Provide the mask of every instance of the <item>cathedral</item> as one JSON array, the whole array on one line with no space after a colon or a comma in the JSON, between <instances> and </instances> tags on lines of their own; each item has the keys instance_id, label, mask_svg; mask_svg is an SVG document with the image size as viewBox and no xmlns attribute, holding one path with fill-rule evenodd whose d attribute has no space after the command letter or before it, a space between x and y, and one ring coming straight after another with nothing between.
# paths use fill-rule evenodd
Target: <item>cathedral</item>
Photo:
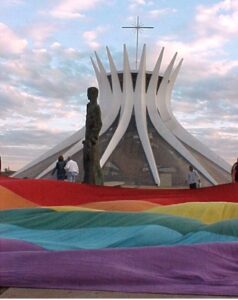
<instances>
[{"instance_id":1,"label":"cathedral","mask_svg":"<svg viewBox=\"0 0 238 300\"><path fill-rule=\"evenodd\" d=\"M210 186L230 182L230 165L198 140L182 127L173 114L171 107L171 98L172 90L183 61L176 62L176 53L172 58L162 75L160 68L163 58L164 48L160 53L152 71L148 71L146 65L146 45L144 45L139 64L138 70L131 70L127 49L124 44L123 57L123 70L118 71L108 47L107 54L110 68L108 72L97 54L91 59L98 83L99 93L99 102L102 114L102 127L99 138L100 164L102 168L105 184L118 184L128 186L159 186L168 188L186 186L186 177L190 164L198 171L203 186ZM59 144L15 173L13 177L24 178L52 178L51 172L55 166L58 156L62 155L66 158L70 156L79 163L80 170L79 181L83 180L83 142L85 135L85 126Z\"/></svg>"}]
</instances>

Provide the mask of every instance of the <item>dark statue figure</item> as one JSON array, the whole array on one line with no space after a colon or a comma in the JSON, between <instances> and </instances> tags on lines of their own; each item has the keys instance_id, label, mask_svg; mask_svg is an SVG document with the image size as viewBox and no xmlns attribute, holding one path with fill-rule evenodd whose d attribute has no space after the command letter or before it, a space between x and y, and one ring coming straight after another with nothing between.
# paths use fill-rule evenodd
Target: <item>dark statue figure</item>
<instances>
[{"instance_id":1,"label":"dark statue figure","mask_svg":"<svg viewBox=\"0 0 238 300\"><path fill-rule=\"evenodd\" d=\"M99 160L99 133L101 129L102 125L101 116L101 111L99 106L97 102L98 93L98 89L95 87L91 87L87 89L87 94L89 101L87 105L86 124L85 140L83 142L84 146L83 151L84 177L83 182L90 184L103 185L103 178Z\"/></svg>"}]
</instances>

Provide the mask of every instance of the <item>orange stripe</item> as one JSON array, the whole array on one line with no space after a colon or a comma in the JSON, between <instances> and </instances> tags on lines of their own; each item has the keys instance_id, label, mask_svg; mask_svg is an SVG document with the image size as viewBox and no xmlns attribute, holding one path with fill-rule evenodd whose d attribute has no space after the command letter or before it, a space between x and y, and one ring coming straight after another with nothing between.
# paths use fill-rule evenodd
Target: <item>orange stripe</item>
<instances>
[{"instance_id":1,"label":"orange stripe","mask_svg":"<svg viewBox=\"0 0 238 300\"><path fill-rule=\"evenodd\" d=\"M20 196L6 188L2 186L0 186L0 210L12 209L19 208L38 207L38 205Z\"/></svg>"},{"instance_id":2,"label":"orange stripe","mask_svg":"<svg viewBox=\"0 0 238 300\"><path fill-rule=\"evenodd\" d=\"M80 207L103 210L108 211L142 211L150 209L152 209L158 206L156 203L148 202L150 201L134 200L115 200L113 201L108 201L102 202L104 201L98 202L93 202L85 204L80 205Z\"/></svg>"}]
</instances>

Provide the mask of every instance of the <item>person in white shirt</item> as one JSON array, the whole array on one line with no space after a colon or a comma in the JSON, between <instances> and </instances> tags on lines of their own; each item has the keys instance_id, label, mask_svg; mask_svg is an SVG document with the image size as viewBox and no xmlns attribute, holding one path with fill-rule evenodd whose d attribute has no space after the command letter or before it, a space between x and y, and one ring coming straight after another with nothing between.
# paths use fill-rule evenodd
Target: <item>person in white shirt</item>
<instances>
[{"instance_id":1,"label":"person in white shirt","mask_svg":"<svg viewBox=\"0 0 238 300\"><path fill-rule=\"evenodd\" d=\"M77 162L71 159L71 157L68 157L68 158L65 168L67 175L67 177L68 181L73 182L77 181L76 180L77 175L78 177L79 171L79 170Z\"/></svg>"},{"instance_id":2,"label":"person in white shirt","mask_svg":"<svg viewBox=\"0 0 238 300\"><path fill-rule=\"evenodd\" d=\"M199 187L200 182L200 178L198 172L194 169L192 165L189 166L189 171L187 177L187 181L189 185L189 188L192 189L197 189L195 188Z\"/></svg>"}]
</instances>

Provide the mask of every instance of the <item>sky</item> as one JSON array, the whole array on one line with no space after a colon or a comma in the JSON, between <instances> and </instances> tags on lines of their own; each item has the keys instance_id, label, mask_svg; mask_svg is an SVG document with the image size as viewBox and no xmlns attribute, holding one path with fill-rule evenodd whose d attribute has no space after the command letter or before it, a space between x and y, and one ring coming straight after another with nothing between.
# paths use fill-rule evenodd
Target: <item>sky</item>
<instances>
[{"instance_id":1,"label":"sky","mask_svg":"<svg viewBox=\"0 0 238 300\"><path fill-rule=\"evenodd\" d=\"M2 159L2 169L9 168L16 171L84 126L87 100L86 91L89 86L97 85L96 78L90 59L96 51L103 62L107 67L106 45L110 49L118 70L122 68L123 44L127 45L131 67L135 64L136 31L132 29L123 29L122 26L134 26L139 15L141 25L154 27L154 29L144 29L139 34L139 56L144 42L147 46L147 70L151 71L162 48L165 47L164 67L168 64L174 53L178 51L178 60L185 59L175 85L171 101L174 115L188 131L232 165L238 155L238 0L107 0L0 0L0 155Z\"/></svg>"}]
</instances>

